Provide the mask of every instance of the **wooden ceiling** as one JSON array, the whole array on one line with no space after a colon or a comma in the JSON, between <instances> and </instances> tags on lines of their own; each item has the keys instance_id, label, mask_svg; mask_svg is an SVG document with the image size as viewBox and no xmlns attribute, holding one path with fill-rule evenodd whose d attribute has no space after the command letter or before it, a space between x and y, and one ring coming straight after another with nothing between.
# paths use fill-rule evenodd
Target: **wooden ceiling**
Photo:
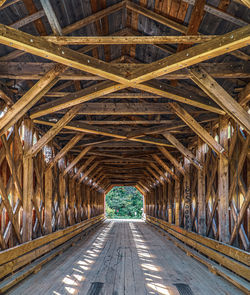
<instances>
[{"instance_id":1,"label":"wooden ceiling","mask_svg":"<svg viewBox=\"0 0 250 295\"><path fill-rule=\"evenodd\" d=\"M145 191L158 182L177 177L173 168L182 173L183 156L189 159L198 169L202 167L192 150L196 145L198 136L218 155L226 152L211 134L218 124L219 116L228 115L246 131L250 130L248 113L250 68L249 55L250 30L249 21L250 17L248 0L193 1L161 0L119 1L103 0L35 0L1 0L0 5L0 68L0 106L6 113L0 120L1 135L24 115L32 118L41 137L26 156L34 156L47 144L53 142L55 157L49 165L53 165L66 153L70 160L65 173L71 173L82 182L87 180L97 188L104 189L111 185L136 185Z\"/></svg>"}]
</instances>

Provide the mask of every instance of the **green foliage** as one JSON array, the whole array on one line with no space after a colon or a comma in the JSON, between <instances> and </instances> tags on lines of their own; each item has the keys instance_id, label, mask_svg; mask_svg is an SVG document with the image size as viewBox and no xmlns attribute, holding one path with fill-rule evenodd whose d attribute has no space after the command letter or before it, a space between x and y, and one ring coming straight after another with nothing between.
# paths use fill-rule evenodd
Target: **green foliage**
<instances>
[{"instance_id":1,"label":"green foliage","mask_svg":"<svg viewBox=\"0 0 250 295\"><path fill-rule=\"evenodd\" d=\"M136 188L132 187L114 187L106 196L106 214L107 218L141 218L142 216L143 201L143 197Z\"/></svg>"},{"instance_id":2,"label":"green foliage","mask_svg":"<svg viewBox=\"0 0 250 295\"><path fill-rule=\"evenodd\" d=\"M110 208L109 205L108 207L106 203L106 213L107 217L113 219L115 216L115 210Z\"/></svg>"}]
</instances>

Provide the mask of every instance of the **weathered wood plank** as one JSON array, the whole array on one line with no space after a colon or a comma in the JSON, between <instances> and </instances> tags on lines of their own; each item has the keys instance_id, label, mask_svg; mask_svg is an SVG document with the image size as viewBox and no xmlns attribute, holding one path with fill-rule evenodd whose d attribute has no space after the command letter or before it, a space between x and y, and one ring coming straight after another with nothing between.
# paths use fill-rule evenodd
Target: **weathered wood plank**
<instances>
[{"instance_id":1,"label":"weathered wood plank","mask_svg":"<svg viewBox=\"0 0 250 295\"><path fill-rule=\"evenodd\" d=\"M197 69L191 69L190 71L192 74L192 80L210 97L231 117L237 122L245 128L248 133L250 133L250 115L242 108L240 104L235 101L213 78L200 67Z\"/></svg>"},{"instance_id":2,"label":"weathered wood plank","mask_svg":"<svg viewBox=\"0 0 250 295\"><path fill-rule=\"evenodd\" d=\"M204 141L219 155L223 153L224 157L225 156L225 152L224 154L225 149L218 143L215 140L207 131L207 130L202 127L187 111L178 104L171 102L173 103L169 103L169 104L174 111L190 128Z\"/></svg>"},{"instance_id":3,"label":"weathered wood plank","mask_svg":"<svg viewBox=\"0 0 250 295\"><path fill-rule=\"evenodd\" d=\"M185 157L198 169L202 169L203 164L198 161L198 160L192 152L191 152L185 147L183 145L178 139L169 132L167 131L163 132L162 135L178 149L184 156Z\"/></svg>"},{"instance_id":4,"label":"weathered wood plank","mask_svg":"<svg viewBox=\"0 0 250 295\"><path fill-rule=\"evenodd\" d=\"M227 52L227 53L245 46L249 43L250 37L250 24L244 27L221 36L205 43L196 45L196 46L182 51L165 58L160 61L155 62L142 69L133 72L129 77L130 81L136 83L141 83L148 80L153 79L164 74L172 72L179 69L187 67L223 54Z\"/></svg>"},{"instance_id":5,"label":"weathered wood plank","mask_svg":"<svg viewBox=\"0 0 250 295\"><path fill-rule=\"evenodd\" d=\"M64 36L60 37L56 36L47 36L42 38L48 41L60 45L102 45L109 44L113 45L126 44L134 45L135 44L176 44L181 43L185 44L200 43L207 42L218 36L212 35L187 35L183 36L96 36L69 36L71 37Z\"/></svg>"}]
</instances>

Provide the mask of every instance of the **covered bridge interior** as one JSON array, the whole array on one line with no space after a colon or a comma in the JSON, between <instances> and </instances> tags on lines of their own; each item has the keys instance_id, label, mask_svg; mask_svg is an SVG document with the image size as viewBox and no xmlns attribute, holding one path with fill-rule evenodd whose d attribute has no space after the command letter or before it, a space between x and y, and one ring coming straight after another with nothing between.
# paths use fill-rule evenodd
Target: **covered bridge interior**
<instances>
[{"instance_id":1,"label":"covered bridge interior","mask_svg":"<svg viewBox=\"0 0 250 295\"><path fill-rule=\"evenodd\" d=\"M0 293L19 294L218 294L249 294L250 188L249 132L250 66L250 4L249 0L60 0L0 0L0 254ZM115 186L135 186L144 197L145 222L105 221L105 194Z\"/></svg>"}]
</instances>

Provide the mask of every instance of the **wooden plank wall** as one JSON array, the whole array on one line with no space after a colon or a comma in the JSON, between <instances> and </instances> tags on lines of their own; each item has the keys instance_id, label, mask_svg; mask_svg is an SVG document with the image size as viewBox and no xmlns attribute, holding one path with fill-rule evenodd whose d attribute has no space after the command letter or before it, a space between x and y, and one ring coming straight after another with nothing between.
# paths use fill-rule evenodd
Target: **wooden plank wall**
<instances>
[{"instance_id":1,"label":"wooden plank wall","mask_svg":"<svg viewBox=\"0 0 250 295\"><path fill-rule=\"evenodd\" d=\"M55 165L51 168L48 168L48 164L51 158L55 156L55 148L53 144L47 146L43 149L33 158L27 158L23 156L24 152L28 145L34 144L39 138L39 134L30 119L23 119L13 126L1 137L0 144L0 250L4 250L28 241L59 230L104 213L104 193L90 188L88 185L77 182L69 172L63 177L63 173L69 160L66 155Z\"/></svg>"},{"instance_id":2,"label":"wooden plank wall","mask_svg":"<svg viewBox=\"0 0 250 295\"><path fill-rule=\"evenodd\" d=\"M155 217L197 233L229 244L242 249L249 251L250 229L249 222L250 218L249 201L249 186L250 188L249 168L250 162L248 150L249 144L249 135L232 120L228 120L222 119L219 124L211 124L210 131L214 138L223 145L226 151L226 157L222 156L220 157L214 152L203 142L197 139L196 144L189 147L190 150L205 162L203 170L199 170L190 164L187 170L186 161L183 157L181 163L185 170L185 175L181 175L176 168L175 172L179 179L171 179L171 183L165 182L163 184L160 182L149 192L145 196L145 213L149 216Z\"/></svg>"}]
</instances>

